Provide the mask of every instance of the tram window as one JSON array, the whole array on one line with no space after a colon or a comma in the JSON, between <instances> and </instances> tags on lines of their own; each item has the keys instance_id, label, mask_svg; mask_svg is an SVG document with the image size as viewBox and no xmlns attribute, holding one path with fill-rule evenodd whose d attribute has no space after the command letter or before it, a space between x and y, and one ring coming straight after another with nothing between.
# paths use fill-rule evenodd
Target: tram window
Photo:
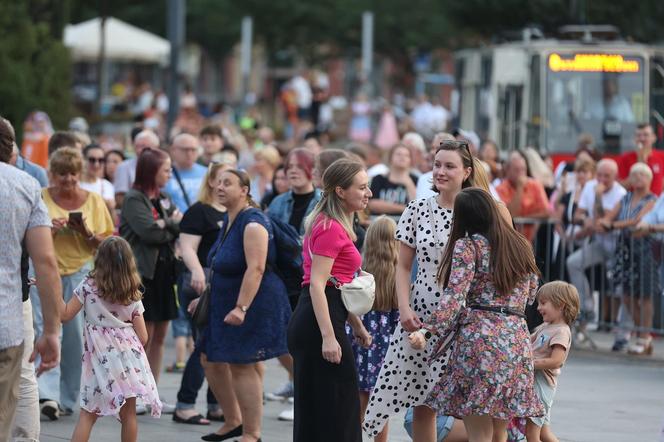
<instances>
[{"instance_id":1,"label":"tram window","mask_svg":"<svg viewBox=\"0 0 664 442\"><path fill-rule=\"evenodd\" d=\"M589 132L608 151L618 152L629 148L636 124L646 119L644 92L645 84L643 68L633 72L624 72L552 71L550 68L547 72L546 89L546 147L554 151L572 151L580 134ZM634 57L628 59L638 61L639 66L643 66L643 59Z\"/></svg>"}]
</instances>

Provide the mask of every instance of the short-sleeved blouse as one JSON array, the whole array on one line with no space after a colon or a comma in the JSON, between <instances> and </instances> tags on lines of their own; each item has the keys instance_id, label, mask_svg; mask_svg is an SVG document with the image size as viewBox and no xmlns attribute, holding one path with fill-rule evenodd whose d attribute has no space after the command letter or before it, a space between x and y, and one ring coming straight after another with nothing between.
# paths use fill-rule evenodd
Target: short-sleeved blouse
<instances>
[{"instance_id":1,"label":"short-sleeved blouse","mask_svg":"<svg viewBox=\"0 0 664 442\"><path fill-rule=\"evenodd\" d=\"M321 216L315 223L310 234L305 236L303 244L303 266L304 272L303 285L310 283L312 259L312 254L328 257L334 259L331 274L340 284L350 283L361 266L362 260L361 256L351 239L341 224L335 220Z\"/></svg>"}]
</instances>

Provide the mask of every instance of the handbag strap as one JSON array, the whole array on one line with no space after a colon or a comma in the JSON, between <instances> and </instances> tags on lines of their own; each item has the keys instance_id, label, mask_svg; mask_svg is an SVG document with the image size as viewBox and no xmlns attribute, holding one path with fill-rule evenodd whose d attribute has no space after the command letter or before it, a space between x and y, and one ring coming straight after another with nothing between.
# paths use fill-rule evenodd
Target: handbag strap
<instances>
[{"instance_id":1,"label":"handbag strap","mask_svg":"<svg viewBox=\"0 0 664 442\"><path fill-rule=\"evenodd\" d=\"M330 276L327 281L332 282L335 288L340 289L341 285L335 276L330 275ZM308 240L307 247L312 264L313 264L313 254L311 248L311 236L309 236ZM360 267L354 274L353 279L361 274L362 269Z\"/></svg>"},{"instance_id":2,"label":"handbag strap","mask_svg":"<svg viewBox=\"0 0 664 442\"><path fill-rule=\"evenodd\" d=\"M234 221L228 226L224 226L226 229L213 254L210 260L210 264L209 269L210 267L209 279L211 285L214 273L213 267L214 261L221 247L225 241L231 229L240 216L244 213L244 208L236 217Z\"/></svg>"}]
</instances>

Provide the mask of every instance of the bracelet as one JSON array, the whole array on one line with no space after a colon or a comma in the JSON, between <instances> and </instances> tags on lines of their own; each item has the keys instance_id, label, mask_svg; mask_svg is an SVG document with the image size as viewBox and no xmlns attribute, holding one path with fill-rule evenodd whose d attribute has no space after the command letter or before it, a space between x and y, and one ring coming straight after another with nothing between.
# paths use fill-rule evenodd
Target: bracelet
<instances>
[{"instance_id":1,"label":"bracelet","mask_svg":"<svg viewBox=\"0 0 664 442\"><path fill-rule=\"evenodd\" d=\"M92 240L96 239L96 235L93 233L88 237L87 238L88 241L92 241Z\"/></svg>"}]
</instances>

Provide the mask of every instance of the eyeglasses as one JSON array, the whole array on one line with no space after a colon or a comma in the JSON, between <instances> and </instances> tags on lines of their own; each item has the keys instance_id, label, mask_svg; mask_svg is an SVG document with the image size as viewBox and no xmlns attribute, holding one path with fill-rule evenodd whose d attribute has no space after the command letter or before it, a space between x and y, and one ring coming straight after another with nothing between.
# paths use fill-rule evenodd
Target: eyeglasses
<instances>
[{"instance_id":1,"label":"eyeglasses","mask_svg":"<svg viewBox=\"0 0 664 442\"><path fill-rule=\"evenodd\" d=\"M87 159L88 163L92 165L93 164L105 164L106 161L105 158L98 158L90 157L88 158Z\"/></svg>"}]
</instances>

